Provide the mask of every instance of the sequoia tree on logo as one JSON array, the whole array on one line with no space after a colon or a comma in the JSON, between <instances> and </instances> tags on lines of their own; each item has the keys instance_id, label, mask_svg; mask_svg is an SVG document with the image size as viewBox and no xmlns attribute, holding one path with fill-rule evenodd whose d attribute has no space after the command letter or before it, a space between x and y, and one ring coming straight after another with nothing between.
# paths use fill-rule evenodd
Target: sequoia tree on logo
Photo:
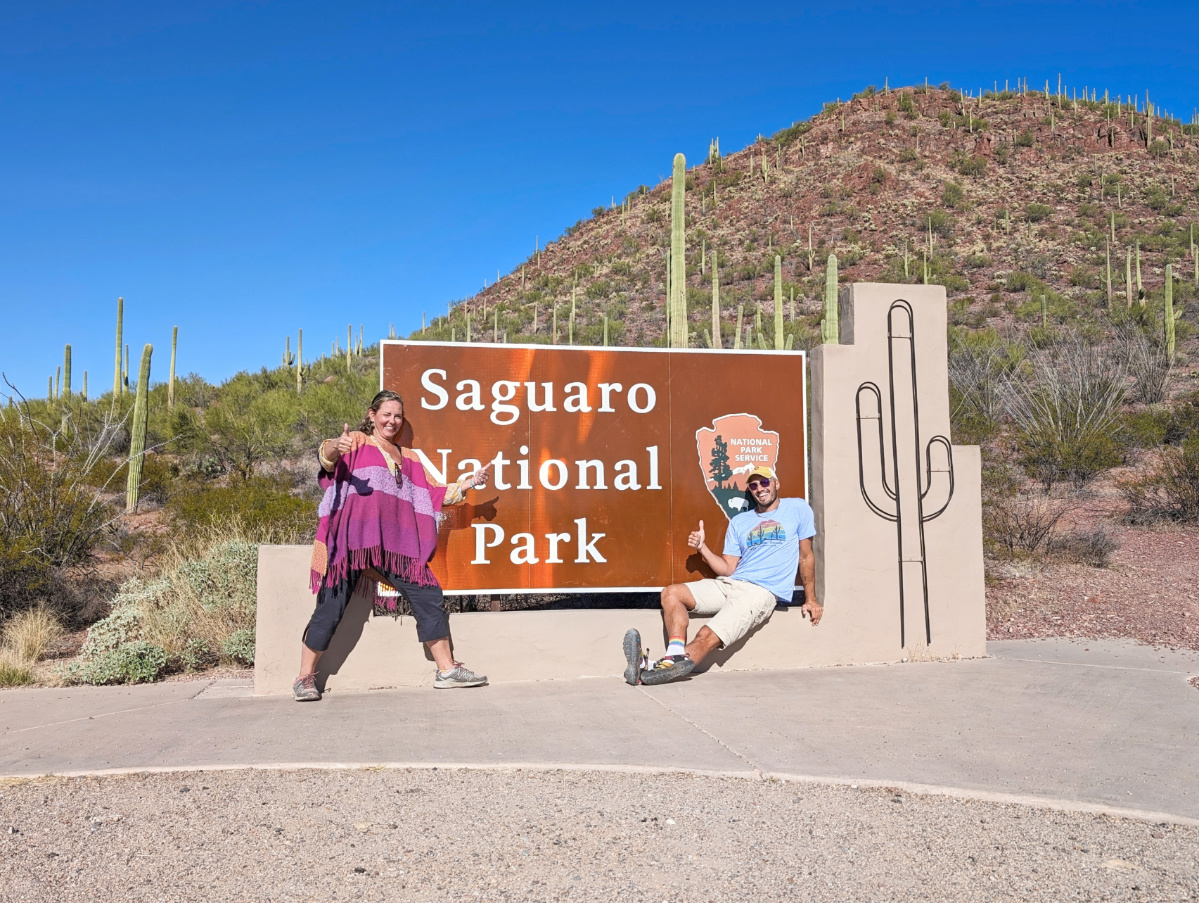
<instances>
[{"instance_id":1,"label":"sequoia tree on logo","mask_svg":"<svg viewBox=\"0 0 1199 903\"><path fill-rule=\"evenodd\" d=\"M747 493L746 477L754 467L766 466L776 470L779 448L779 433L762 429L762 420L753 414L738 413L724 415L714 420L712 426L699 429L696 433L698 457L706 488L727 519L752 506L752 501Z\"/></svg>"}]
</instances>

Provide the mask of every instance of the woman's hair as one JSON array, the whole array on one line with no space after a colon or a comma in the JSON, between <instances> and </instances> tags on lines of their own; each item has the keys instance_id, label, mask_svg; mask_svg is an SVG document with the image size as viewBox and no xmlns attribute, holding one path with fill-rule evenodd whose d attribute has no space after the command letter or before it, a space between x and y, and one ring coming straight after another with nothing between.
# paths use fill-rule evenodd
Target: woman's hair
<instances>
[{"instance_id":1,"label":"woman's hair","mask_svg":"<svg viewBox=\"0 0 1199 903\"><path fill-rule=\"evenodd\" d=\"M398 393L388 390L381 390L373 399L368 407L369 412L377 413L384 403L390 401L398 402L403 407L403 398ZM356 429L368 435L372 435L374 428L373 423L368 414Z\"/></svg>"}]
</instances>

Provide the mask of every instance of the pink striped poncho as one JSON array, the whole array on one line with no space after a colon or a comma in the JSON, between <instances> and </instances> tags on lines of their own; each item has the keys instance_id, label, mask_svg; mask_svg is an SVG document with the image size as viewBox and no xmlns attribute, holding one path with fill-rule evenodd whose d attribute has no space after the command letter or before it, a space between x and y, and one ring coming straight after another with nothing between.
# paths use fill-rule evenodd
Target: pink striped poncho
<instances>
[{"instance_id":1,"label":"pink striped poncho","mask_svg":"<svg viewBox=\"0 0 1199 903\"><path fill-rule=\"evenodd\" d=\"M418 585L439 585L429 566L437 545L437 517L448 490L428 474L413 450L402 448L399 474L393 475L384 454L374 443L367 443L356 451L340 457L332 473L322 470L317 481L325 492L319 507L319 520L311 567L311 587L314 594L323 586L331 586L346 578L349 572L373 568Z\"/></svg>"}]
</instances>

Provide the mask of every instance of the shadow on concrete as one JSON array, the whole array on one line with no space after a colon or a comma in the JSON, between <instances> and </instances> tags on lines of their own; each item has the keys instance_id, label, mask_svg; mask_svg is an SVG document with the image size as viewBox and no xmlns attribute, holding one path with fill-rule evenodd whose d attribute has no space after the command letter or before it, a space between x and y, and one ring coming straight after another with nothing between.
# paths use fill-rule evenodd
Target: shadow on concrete
<instances>
[{"instance_id":1,"label":"shadow on concrete","mask_svg":"<svg viewBox=\"0 0 1199 903\"><path fill-rule=\"evenodd\" d=\"M702 674L714 667L724 665L771 620L767 618L767 621L753 628L747 635L731 645L717 650L695 669L694 674ZM770 618L787 617L803 618L799 604L794 604L790 606L778 605Z\"/></svg>"}]
</instances>

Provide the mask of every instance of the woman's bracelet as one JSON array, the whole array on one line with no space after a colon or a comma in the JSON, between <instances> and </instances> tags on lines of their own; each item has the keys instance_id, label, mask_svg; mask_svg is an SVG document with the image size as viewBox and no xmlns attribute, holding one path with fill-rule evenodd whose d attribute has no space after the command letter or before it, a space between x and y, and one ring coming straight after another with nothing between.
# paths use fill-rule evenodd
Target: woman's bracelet
<instances>
[{"instance_id":1,"label":"woman's bracelet","mask_svg":"<svg viewBox=\"0 0 1199 903\"><path fill-rule=\"evenodd\" d=\"M336 460L331 460L325 455L324 448L326 444L333 440L325 439L318 448L318 458L323 468L327 470L332 470L336 464Z\"/></svg>"}]
</instances>

